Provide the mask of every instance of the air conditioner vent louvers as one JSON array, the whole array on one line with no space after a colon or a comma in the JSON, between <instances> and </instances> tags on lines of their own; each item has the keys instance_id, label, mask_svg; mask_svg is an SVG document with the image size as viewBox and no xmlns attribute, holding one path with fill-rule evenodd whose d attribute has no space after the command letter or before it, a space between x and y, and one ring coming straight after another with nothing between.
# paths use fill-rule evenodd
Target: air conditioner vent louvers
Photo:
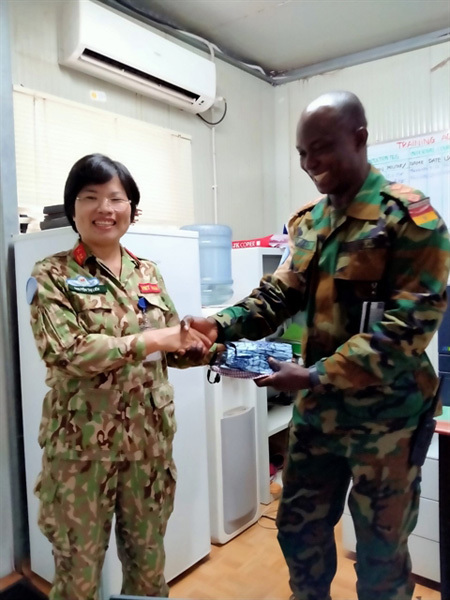
<instances>
[{"instance_id":1,"label":"air conditioner vent louvers","mask_svg":"<svg viewBox=\"0 0 450 600\"><path fill-rule=\"evenodd\" d=\"M63 66L79 70L101 79L195 114L207 110L214 105L216 92L216 68L215 63L197 52L193 52L163 36L155 33L146 25L113 9L89 0L72 0L62 3L60 18L58 40L58 61Z\"/></svg>"},{"instance_id":2,"label":"air conditioner vent louvers","mask_svg":"<svg viewBox=\"0 0 450 600\"><path fill-rule=\"evenodd\" d=\"M194 101L198 100L200 96L189 92L181 88L166 81L164 81L116 60L110 58L87 48L85 48L82 53L82 59L89 56L90 62L92 58L98 65L108 65L117 69L124 75L129 74L139 78L143 80L151 82L165 89L169 89L190 98Z\"/></svg>"}]
</instances>

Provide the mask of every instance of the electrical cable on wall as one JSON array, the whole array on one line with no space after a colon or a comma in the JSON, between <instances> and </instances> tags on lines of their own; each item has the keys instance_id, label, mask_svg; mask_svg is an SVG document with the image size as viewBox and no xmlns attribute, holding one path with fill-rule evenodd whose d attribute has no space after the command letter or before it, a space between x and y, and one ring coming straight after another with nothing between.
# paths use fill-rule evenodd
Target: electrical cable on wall
<instances>
[{"instance_id":1,"label":"electrical cable on wall","mask_svg":"<svg viewBox=\"0 0 450 600\"><path fill-rule=\"evenodd\" d=\"M215 127L211 127L211 134L212 156L213 182L212 188L213 194L213 200L214 222L216 224L218 224L218 188L217 177L216 154L215 131Z\"/></svg>"},{"instance_id":2,"label":"electrical cable on wall","mask_svg":"<svg viewBox=\"0 0 450 600\"><path fill-rule=\"evenodd\" d=\"M215 126L223 121L226 115L227 111L227 103L225 99L221 97L216 98L216 102L223 101L225 105L223 114L219 120L215 122L211 122L205 119L198 114L196 115L203 121L209 125L211 125L211 139L212 161L213 182L212 184L213 200L213 204L214 224L218 224L218 187L217 178L216 153Z\"/></svg>"},{"instance_id":3,"label":"electrical cable on wall","mask_svg":"<svg viewBox=\"0 0 450 600\"><path fill-rule=\"evenodd\" d=\"M224 111L221 117L218 121L214 122L209 121L203 117L199 114L197 114L198 117L207 124L213 126L215 126L221 123L224 119L227 113L227 103L225 99L223 98L217 98L216 102L220 100L224 100Z\"/></svg>"}]
</instances>

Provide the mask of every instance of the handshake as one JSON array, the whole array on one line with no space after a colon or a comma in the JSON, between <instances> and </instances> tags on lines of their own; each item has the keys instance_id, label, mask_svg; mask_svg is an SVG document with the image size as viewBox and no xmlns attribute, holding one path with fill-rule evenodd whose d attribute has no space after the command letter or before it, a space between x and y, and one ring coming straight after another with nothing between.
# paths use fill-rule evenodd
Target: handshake
<instances>
[{"instance_id":1,"label":"handshake","mask_svg":"<svg viewBox=\"0 0 450 600\"><path fill-rule=\"evenodd\" d=\"M207 355L210 351L218 336L218 330L216 322L212 319L208 319L197 317L186 316L180 323L174 326L158 329L146 329L141 335L146 347L147 354L160 351L163 352L174 353L178 356L186 356L191 359L199 360Z\"/></svg>"},{"instance_id":2,"label":"handshake","mask_svg":"<svg viewBox=\"0 0 450 600\"><path fill-rule=\"evenodd\" d=\"M193 317L189 315L183 318L180 323L179 328L180 341L181 345L175 352L180 355L188 354L199 358L204 356L208 353L218 337L218 329L216 321L211 318Z\"/></svg>"}]
</instances>

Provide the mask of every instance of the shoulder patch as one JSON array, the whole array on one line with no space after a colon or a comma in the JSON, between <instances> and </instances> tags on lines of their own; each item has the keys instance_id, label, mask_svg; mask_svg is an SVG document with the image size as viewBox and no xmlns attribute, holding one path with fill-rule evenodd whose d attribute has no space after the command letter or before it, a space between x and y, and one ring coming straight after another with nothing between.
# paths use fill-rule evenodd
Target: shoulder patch
<instances>
[{"instance_id":1,"label":"shoulder patch","mask_svg":"<svg viewBox=\"0 0 450 600\"><path fill-rule=\"evenodd\" d=\"M431 206L429 197L425 196L421 191L402 184L395 183L389 184L382 189L382 193L390 196L398 200L406 209L413 222L420 227L427 229L434 229L440 218Z\"/></svg>"},{"instance_id":2,"label":"shoulder patch","mask_svg":"<svg viewBox=\"0 0 450 600\"><path fill-rule=\"evenodd\" d=\"M428 229L434 229L437 224L439 220L439 216L437 214L430 205L429 198L426 197L421 200L410 206L408 210L409 214L414 222L420 227Z\"/></svg>"},{"instance_id":3,"label":"shoulder patch","mask_svg":"<svg viewBox=\"0 0 450 600\"><path fill-rule=\"evenodd\" d=\"M26 298L29 305L31 305L36 294L38 287L38 283L35 277L31 277L27 280L26 287Z\"/></svg>"}]
</instances>

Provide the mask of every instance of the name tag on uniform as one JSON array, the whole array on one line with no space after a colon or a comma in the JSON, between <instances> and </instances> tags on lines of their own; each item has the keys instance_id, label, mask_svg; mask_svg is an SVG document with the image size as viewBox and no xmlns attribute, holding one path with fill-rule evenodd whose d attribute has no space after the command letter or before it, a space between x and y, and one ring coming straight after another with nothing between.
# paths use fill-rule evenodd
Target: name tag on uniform
<instances>
[{"instance_id":1,"label":"name tag on uniform","mask_svg":"<svg viewBox=\"0 0 450 600\"><path fill-rule=\"evenodd\" d=\"M76 278L67 279L66 282L69 290L79 293L90 294L95 294L106 293L106 285L101 284L97 278L87 278L83 276L79 276Z\"/></svg>"},{"instance_id":2,"label":"name tag on uniform","mask_svg":"<svg viewBox=\"0 0 450 600\"><path fill-rule=\"evenodd\" d=\"M139 283L138 286L141 293L159 293L162 291L157 283Z\"/></svg>"}]
</instances>

